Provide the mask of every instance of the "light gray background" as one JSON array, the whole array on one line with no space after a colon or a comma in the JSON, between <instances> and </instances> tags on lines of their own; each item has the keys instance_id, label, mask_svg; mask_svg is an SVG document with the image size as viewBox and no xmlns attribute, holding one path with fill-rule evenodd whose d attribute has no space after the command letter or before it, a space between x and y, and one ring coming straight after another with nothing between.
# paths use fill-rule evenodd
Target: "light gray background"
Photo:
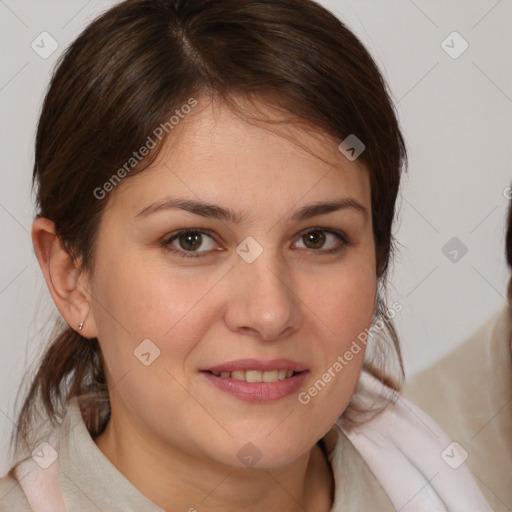
<instances>
[{"instance_id":1,"label":"light gray background","mask_svg":"<svg viewBox=\"0 0 512 512\"><path fill-rule=\"evenodd\" d=\"M400 243L390 287L390 303L397 299L404 307L397 320L408 376L430 364L462 342L472 331L505 302L507 275L504 256L504 227L508 202L505 190L511 185L512 87L512 0L479 0L323 0L323 4L337 14L367 45L388 79L397 106L410 155L410 170L403 182L396 233ZM56 313L31 247L30 230L33 214L33 199L30 188L34 138L40 105L57 58L92 18L116 2L87 0L0 0L0 30L2 59L0 81L1 126L0 149L2 185L0 189L0 475L7 471L12 462L7 459L8 437L13 425L15 395L26 367L40 347ZM450 58L440 44L455 30L469 43L469 48L457 59ZM58 43L58 48L47 60L40 57L30 46L46 30ZM468 248L467 254L453 263L441 250L454 235ZM462 47L453 37L446 42L455 51Z\"/></svg>"}]
</instances>

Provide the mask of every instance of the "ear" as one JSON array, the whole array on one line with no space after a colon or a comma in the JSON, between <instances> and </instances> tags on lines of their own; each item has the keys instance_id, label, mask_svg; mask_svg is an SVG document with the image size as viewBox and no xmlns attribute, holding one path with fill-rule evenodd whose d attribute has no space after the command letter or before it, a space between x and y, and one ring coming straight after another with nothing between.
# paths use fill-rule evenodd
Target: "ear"
<instances>
[{"instance_id":1,"label":"ear","mask_svg":"<svg viewBox=\"0 0 512 512\"><path fill-rule=\"evenodd\" d=\"M57 308L70 327L86 338L97 338L96 328L92 311L92 300L89 290L89 282L85 273L80 274L78 265L65 250L61 241L56 234L55 224L46 218L38 217L33 221L32 232L32 240L36 256L50 293ZM79 322L84 322L82 329L78 329Z\"/></svg>"}]
</instances>

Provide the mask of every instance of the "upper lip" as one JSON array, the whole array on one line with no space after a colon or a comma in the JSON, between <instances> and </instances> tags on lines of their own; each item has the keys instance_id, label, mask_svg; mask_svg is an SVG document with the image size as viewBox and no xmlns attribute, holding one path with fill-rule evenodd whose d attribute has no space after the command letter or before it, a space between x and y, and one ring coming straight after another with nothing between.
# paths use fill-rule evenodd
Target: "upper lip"
<instances>
[{"instance_id":1,"label":"upper lip","mask_svg":"<svg viewBox=\"0 0 512 512\"><path fill-rule=\"evenodd\" d=\"M202 371L207 371L219 373L222 372L231 372L239 370L245 371L249 370L264 371L272 371L282 369L292 370L295 372L301 372L307 370L307 367L299 363L286 359L260 360L262 359L241 359L223 363L203 369Z\"/></svg>"}]
</instances>

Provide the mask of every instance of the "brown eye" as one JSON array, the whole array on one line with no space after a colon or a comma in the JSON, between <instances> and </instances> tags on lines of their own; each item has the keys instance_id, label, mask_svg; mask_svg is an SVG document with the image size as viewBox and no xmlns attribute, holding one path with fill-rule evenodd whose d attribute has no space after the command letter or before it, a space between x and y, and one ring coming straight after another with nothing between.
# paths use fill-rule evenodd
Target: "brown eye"
<instances>
[{"instance_id":1,"label":"brown eye","mask_svg":"<svg viewBox=\"0 0 512 512\"><path fill-rule=\"evenodd\" d=\"M312 249L317 249L322 248L326 240L325 232L320 231L310 231L302 237L307 248Z\"/></svg>"},{"instance_id":2,"label":"brown eye","mask_svg":"<svg viewBox=\"0 0 512 512\"><path fill-rule=\"evenodd\" d=\"M202 242L202 234L197 232L190 232L179 235L178 240L180 246L183 250L190 251L195 251L201 246Z\"/></svg>"},{"instance_id":3,"label":"brown eye","mask_svg":"<svg viewBox=\"0 0 512 512\"><path fill-rule=\"evenodd\" d=\"M216 243L212 236L205 232L192 230L184 230L177 233L163 241L162 245L167 250L182 256L204 256L215 250L217 244Z\"/></svg>"},{"instance_id":4,"label":"brown eye","mask_svg":"<svg viewBox=\"0 0 512 512\"><path fill-rule=\"evenodd\" d=\"M350 244L350 242L344 232L330 229L315 228L301 234L298 240L294 244L296 248L311 250L319 254L326 254L338 252Z\"/></svg>"}]
</instances>

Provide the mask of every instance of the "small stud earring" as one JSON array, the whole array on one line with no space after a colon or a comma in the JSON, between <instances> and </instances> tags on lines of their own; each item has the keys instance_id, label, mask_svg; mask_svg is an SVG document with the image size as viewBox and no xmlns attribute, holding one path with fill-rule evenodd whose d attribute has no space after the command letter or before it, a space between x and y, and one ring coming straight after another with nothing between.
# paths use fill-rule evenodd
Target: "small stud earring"
<instances>
[{"instance_id":1,"label":"small stud earring","mask_svg":"<svg viewBox=\"0 0 512 512\"><path fill-rule=\"evenodd\" d=\"M82 330L84 324L83 320L82 322L79 322L78 325L78 330Z\"/></svg>"}]
</instances>

